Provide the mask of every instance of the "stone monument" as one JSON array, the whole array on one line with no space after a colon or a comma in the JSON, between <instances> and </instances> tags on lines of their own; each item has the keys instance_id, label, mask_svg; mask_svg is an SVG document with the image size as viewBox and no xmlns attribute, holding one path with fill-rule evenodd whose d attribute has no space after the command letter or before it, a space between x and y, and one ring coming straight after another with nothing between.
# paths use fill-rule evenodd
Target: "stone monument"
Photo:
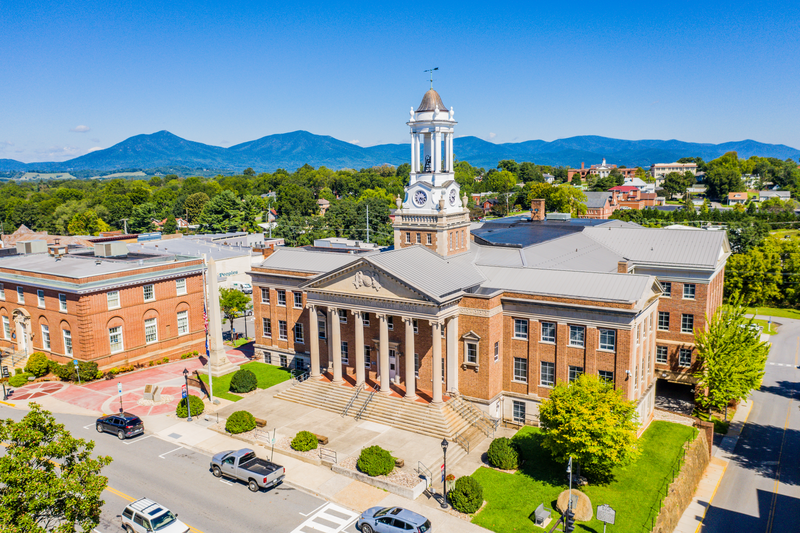
<instances>
[{"instance_id":1,"label":"stone monument","mask_svg":"<svg viewBox=\"0 0 800 533\"><path fill-rule=\"evenodd\" d=\"M208 262L207 284L208 296L207 300L208 308L208 316L209 360L206 368L210 370L212 377L218 377L234 371L239 368L230 362L227 357L222 335L222 327L217 270L214 259L209 257Z\"/></svg>"}]
</instances>

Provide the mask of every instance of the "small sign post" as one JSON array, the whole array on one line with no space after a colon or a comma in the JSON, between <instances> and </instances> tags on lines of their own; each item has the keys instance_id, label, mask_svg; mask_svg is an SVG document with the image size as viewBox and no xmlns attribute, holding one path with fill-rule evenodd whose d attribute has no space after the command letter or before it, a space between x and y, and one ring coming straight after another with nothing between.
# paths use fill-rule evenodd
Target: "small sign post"
<instances>
[{"instance_id":1,"label":"small sign post","mask_svg":"<svg viewBox=\"0 0 800 533\"><path fill-rule=\"evenodd\" d=\"M616 511L608 505L604 504L597 507L597 511L596 515L598 520L604 523L604 527L603 531L605 533L607 524L615 525L615 515Z\"/></svg>"},{"instance_id":2,"label":"small sign post","mask_svg":"<svg viewBox=\"0 0 800 533\"><path fill-rule=\"evenodd\" d=\"M73 359L73 364L74 364L77 377L78 377L79 385L81 384L79 369L79 364L77 359Z\"/></svg>"},{"instance_id":3,"label":"small sign post","mask_svg":"<svg viewBox=\"0 0 800 533\"><path fill-rule=\"evenodd\" d=\"M120 404L120 408L119 412L122 413L124 412L123 408L122 399L122 386L121 382L118 382L118 393Z\"/></svg>"}]
</instances>

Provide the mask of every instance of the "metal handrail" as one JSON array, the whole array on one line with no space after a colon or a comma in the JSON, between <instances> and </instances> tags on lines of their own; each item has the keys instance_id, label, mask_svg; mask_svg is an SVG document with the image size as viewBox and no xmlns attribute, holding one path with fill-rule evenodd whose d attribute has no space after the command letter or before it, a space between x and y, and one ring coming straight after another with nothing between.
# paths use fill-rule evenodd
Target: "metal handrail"
<instances>
[{"instance_id":1,"label":"metal handrail","mask_svg":"<svg viewBox=\"0 0 800 533\"><path fill-rule=\"evenodd\" d=\"M463 401L460 397L456 397L451 405L459 414L469 422L471 426L474 426L481 430L487 437L494 437L499 421L493 420L478 409Z\"/></svg>"},{"instance_id":2,"label":"metal handrail","mask_svg":"<svg viewBox=\"0 0 800 533\"><path fill-rule=\"evenodd\" d=\"M355 420L360 420L367 406L370 402L376 393L379 389L379 386L376 386L371 392L363 404L355 417L354 416Z\"/></svg>"},{"instance_id":3,"label":"metal handrail","mask_svg":"<svg viewBox=\"0 0 800 533\"><path fill-rule=\"evenodd\" d=\"M293 371L292 374L292 383L297 384L301 383L309 378L309 372L304 372L300 374L296 375Z\"/></svg>"},{"instance_id":4,"label":"metal handrail","mask_svg":"<svg viewBox=\"0 0 800 533\"><path fill-rule=\"evenodd\" d=\"M433 478L431 470L426 467L425 465L418 461L418 465L416 471L426 479L426 488L432 486L433 482Z\"/></svg>"},{"instance_id":5,"label":"metal handrail","mask_svg":"<svg viewBox=\"0 0 800 533\"><path fill-rule=\"evenodd\" d=\"M462 433L455 436L454 439L461 447L465 449L467 454L471 453L470 452L469 445L469 440L463 437L464 432L462 432Z\"/></svg>"},{"instance_id":6,"label":"metal handrail","mask_svg":"<svg viewBox=\"0 0 800 533\"><path fill-rule=\"evenodd\" d=\"M357 386L354 394L351 398L341 414L342 417L346 417L349 410L365 386L363 382Z\"/></svg>"},{"instance_id":7,"label":"metal handrail","mask_svg":"<svg viewBox=\"0 0 800 533\"><path fill-rule=\"evenodd\" d=\"M325 458L332 459L334 464L338 464L338 456L336 451L321 447L319 447L319 454L320 460L325 460Z\"/></svg>"}]
</instances>

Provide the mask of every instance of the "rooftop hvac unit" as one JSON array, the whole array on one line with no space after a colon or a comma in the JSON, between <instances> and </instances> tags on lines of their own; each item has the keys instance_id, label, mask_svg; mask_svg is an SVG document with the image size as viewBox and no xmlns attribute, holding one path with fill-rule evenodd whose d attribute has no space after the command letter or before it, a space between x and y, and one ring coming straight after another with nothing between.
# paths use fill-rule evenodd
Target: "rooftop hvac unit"
<instances>
[{"instance_id":1,"label":"rooftop hvac unit","mask_svg":"<svg viewBox=\"0 0 800 533\"><path fill-rule=\"evenodd\" d=\"M94 247L95 257L112 257L127 256L128 252L127 246L124 242L120 242L103 243L97 243Z\"/></svg>"},{"instance_id":2,"label":"rooftop hvac unit","mask_svg":"<svg viewBox=\"0 0 800 533\"><path fill-rule=\"evenodd\" d=\"M16 243L17 253L20 254L26 254L43 253L47 252L47 242L44 240L33 240L29 241L21 241Z\"/></svg>"},{"instance_id":3,"label":"rooftop hvac unit","mask_svg":"<svg viewBox=\"0 0 800 533\"><path fill-rule=\"evenodd\" d=\"M557 213L547 213L546 218L549 222L550 220L557 221L566 221L571 219L571 213Z\"/></svg>"}]
</instances>

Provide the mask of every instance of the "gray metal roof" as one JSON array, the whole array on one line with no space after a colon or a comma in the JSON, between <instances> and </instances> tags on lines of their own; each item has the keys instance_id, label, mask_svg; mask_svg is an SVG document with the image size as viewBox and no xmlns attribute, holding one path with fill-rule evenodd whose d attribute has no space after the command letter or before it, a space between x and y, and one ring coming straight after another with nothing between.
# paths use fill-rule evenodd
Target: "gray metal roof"
<instances>
[{"instance_id":1,"label":"gray metal roof","mask_svg":"<svg viewBox=\"0 0 800 533\"><path fill-rule=\"evenodd\" d=\"M323 273L332 271L357 260L370 253L357 255L325 251L313 251L300 248L286 248L278 247L275 252L264 260L259 266L265 268L314 273Z\"/></svg>"},{"instance_id":2,"label":"gray metal roof","mask_svg":"<svg viewBox=\"0 0 800 533\"><path fill-rule=\"evenodd\" d=\"M540 244L524 248L522 251L525 256L527 266L535 268L557 269L573 271L602 272L616 272L619 261L623 259L619 254L591 239L583 234L583 233L569 235Z\"/></svg>"},{"instance_id":3,"label":"gray metal roof","mask_svg":"<svg viewBox=\"0 0 800 533\"><path fill-rule=\"evenodd\" d=\"M719 260L725 253L729 253L726 233L722 231L669 230L646 228L612 228L601 227L585 229L583 234L629 260L642 264L651 264L689 266L710 269L716 268Z\"/></svg>"},{"instance_id":4,"label":"gray metal roof","mask_svg":"<svg viewBox=\"0 0 800 533\"><path fill-rule=\"evenodd\" d=\"M128 250L131 252L148 253L169 254L180 254L189 256L202 257L203 254L215 260L219 260L252 255L252 250L248 247L233 247L216 244L210 241L191 239L170 239L168 240L150 241L134 244L128 244Z\"/></svg>"},{"instance_id":5,"label":"gray metal roof","mask_svg":"<svg viewBox=\"0 0 800 533\"><path fill-rule=\"evenodd\" d=\"M602 208L611 197L613 193L607 192L601 192L587 191L583 193L585 194L587 198L586 204L587 208Z\"/></svg>"}]
</instances>

